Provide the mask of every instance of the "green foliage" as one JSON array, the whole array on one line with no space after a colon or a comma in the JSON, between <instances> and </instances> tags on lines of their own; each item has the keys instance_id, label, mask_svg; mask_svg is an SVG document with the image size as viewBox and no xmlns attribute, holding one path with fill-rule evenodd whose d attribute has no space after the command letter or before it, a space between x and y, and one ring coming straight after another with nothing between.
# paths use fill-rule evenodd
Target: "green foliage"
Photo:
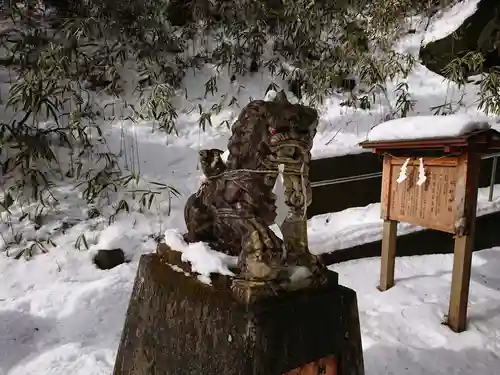
<instances>
[{"instance_id":1,"label":"green foliage","mask_svg":"<svg viewBox=\"0 0 500 375\"><path fill-rule=\"evenodd\" d=\"M409 93L409 88L407 82L401 82L397 87L395 91L397 96L396 105L396 113L398 113L400 117L406 117L409 112L414 108L415 101L411 99L411 95Z\"/></svg>"},{"instance_id":2,"label":"green foliage","mask_svg":"<svg viewBox=\"0 0 500 375\"><path fill-rule=\"evenodd\" d=\"M456 83L460 87L464 87L465 83L469 83L469 76L473 74L481 74L479 90L478 108L485 111L489 115L500 115L500 67L494 67L483 73L483 66L485 58L482 52L474 51L469 51L453 59L443 70L443 75Z\"/></svg>"},{"instance_id":3,"label":"green foliage","mask_svg":"<svg viewBox=\"0 0 500 375\"><path fill-rule=\"evenodd\" d=\"M102 120L108 120L96 99L100 96L119 96L123 90L121 71L130 61L134 61L141 78L137 84L141 100L141 108L133 113L140 119L152 120L168 133L175 130L174 122L177 115L170 102L174 87L178 86L185 67L179 68L180 62L164 62L165 54L172 49L176 39L163 32L161 16L153 16L140 22L141 30L129 23L121 25L122 21L105 6L100 8L91 3L85 8L72 8L62 22L58 14L50 13L33 2L27 7L13 7L11 17L11 26L0 35L0 48L3 54L0 65L13 78L5 107L14 114L12 121L0 123L0 177L2 192L0 196L2 220L12 214L11 209L16 202L21 207L42 207L47 212L56 209L59 204L55 190L61 184L69 182L81 190L82 198L89 204L113 203L113 196L127 188L131 182L135 182L133 189L139 189L139 179L132 170L128 172L119 167L118 157L107 149L101 126ZM142 195L136 198L140 209L150 208L154 200L166 188L157 186L150 189L143 186ZM30 241L15 233L3 242L20 246ZM47 249L36 241L21 252L30 255ZM131 192L121 200L110 220L123 209L123 202L137 197ZM168 201L172 193L169 189ZM147 83L144 90L144 79Z\"/></svg>"},{"instance_id":4,"label":"green foliage","mask_svg":"<svg viewBox=\"0 0 500 375\"><path fill-rule=\"evenodd\" d=\"M312 104L321 103L326 96L345 86L345 81L354 77L360 90L351 92L344 104L368 110L380 93L390 103L386 81L398 79L402 82L396 89L396 103L389 116L406 116L414 104L405 81L415 62L411 55L393 52L394 43L404 30L404 18L434 9L439 1L391 0L320 0L232 0L211 1L189 0L96 0L78 1L46 0L41 7L38 1L29 0L15 4L11 16L11 27L0 33L0 68L9 71L12 81L6 106L13 114L12 121L0 123L0 179L3 189L0 208L8 214L15 202L33 203L47 210L57 206L59 200L53 189L68 179L81 190L83 199L91 206L103 201L112 204L115 210L110 221L120 212L129 212L135 203L141 211L151 208L157 197L167 195L167 202L179 193L166 185L140 186L140 171L131 166L128 171L120 167L117 156L106 147L101 123L114 120L151 121L154 127L168 134L177 132L176 122L179 115L171 99L181 96L181 82L188 71L196 71L208 63L230 77L252 74L266 67L273 75L296 83L303 99ZM493 70L481 83L481 101L477 104L488 112L499 113L499 75ZM481 57L471 54L450 65L448 75L462 85L466 82L467 72L479 68ZM196 107L201 130L213 125L213 117L226 106L238 105L236 98L223 95L222 100L210 108ZM121 117L106 115L108 108L99 106L100 98L112 98L121 103L131 87L139 105L133 106L125 103ZM215 76L206 81L204 96L219 94L218 80ZM126 75L132 68L138 74L132 83ZM78 240L78 247L88 247L84 237ZM134 153L132 165L138 164ZM33 249L42 249L38 243Z\"/></svg>"},{"instance_id":5,"label":"green foliage","mask_svg":"<svg viewBox=\"0 0 500 375\"><path fill-rule=\"evenodd\" d=\"M480 87L480 91L481 93L479 101L479 108L484 110L487 114L496 115L500 115L500 67L495 67L481 80Z\"/></svg>"}]
</instances>

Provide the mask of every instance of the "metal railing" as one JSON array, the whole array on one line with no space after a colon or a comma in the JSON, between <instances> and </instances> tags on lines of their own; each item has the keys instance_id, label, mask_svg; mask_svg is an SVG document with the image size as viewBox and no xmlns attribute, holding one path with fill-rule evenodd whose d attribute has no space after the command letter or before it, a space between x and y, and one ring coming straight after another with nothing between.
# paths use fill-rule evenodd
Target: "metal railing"
<instances>
[{"instance_id":1,"label":"metal railing","mask_svg":"<svg viewBox=\"0 0 500 375\"><path fill-rule=\"evenodd\" d=\"M332 185L364 180L382 177L382 172L374 172L376 173L371 173L354 176L336 178L323 181L319 181L311 182L311 186L312 188ZM491 202L493 198L495 182L496 178L496 172L498 161L499 156L500 158L500 152L483 156L482 158L484 160L493 158L493 161L489 189L489 196L488 200Z\"/></svg>"},{"instance_id":2,"label":"metal railing","mask_svg":"<svg viewBox=\"0 0 500 375\"><path fill-rule=\"evenodd\" d=\"M374 172L376 173L372 173L355 176L344 177L326 180L324 181L319 181L311 182L311 187L318 187L338 184L351 182L354 181L359 181L380 177L382 176L382 172Z\"/></svg>"}]
</instances>

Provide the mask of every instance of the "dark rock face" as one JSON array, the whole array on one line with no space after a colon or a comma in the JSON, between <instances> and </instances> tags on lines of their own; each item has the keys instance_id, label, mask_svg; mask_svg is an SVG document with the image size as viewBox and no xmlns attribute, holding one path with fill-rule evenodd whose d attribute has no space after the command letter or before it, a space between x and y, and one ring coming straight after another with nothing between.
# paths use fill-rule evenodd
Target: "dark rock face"
<instances>
[{"instance_id":1,"label":"dark rock face","mask_svg":"<svg viewBox=\"0 0 500 375\"><path fill-rule=\"evenodd\" d=\"M111 269L117 266L126 262L124 253L122 249L114 249L110 250L99 250L95 256L93 260L95 264L99 269L104 270Z\"/></svg>"},{"instance_id":2,"label":"dark rock face","mask_svg":"<svg viewBox=\"0 0 500 375\"><path fill-rule=\"evenodd\" d=\"M317 288L310 288L247 301L242 300L234 293L232 279L221 275L209 285L203 284L191 275L176 271L156 254L148 254L141 257L114 369L113 375L184 375L201 374L250 375L281 375L310 363L333 356L337 365L336 375L364 375L364 370L356 295L352 290L339 286L336 282Z\"/></svg>"},{"instance_id":3,"label":"dark rock face","mask_svg":"<svg viewBox=\"0 0 500 375\"><path fill-rule=\"evenodd\" d=\"M485 58L483 65L483 71L488 71L495 66L500 66L500 1L496 0L481 0L475 13L464 21L457 31L443 39L430 43L420 50L420 57L423 63L431 70L441 75L444 67L455 58L464 56L468 51L481 52ZM476 74L482 72L475 72L471 71L470 74Z\"/></svg>"}]
</instances>

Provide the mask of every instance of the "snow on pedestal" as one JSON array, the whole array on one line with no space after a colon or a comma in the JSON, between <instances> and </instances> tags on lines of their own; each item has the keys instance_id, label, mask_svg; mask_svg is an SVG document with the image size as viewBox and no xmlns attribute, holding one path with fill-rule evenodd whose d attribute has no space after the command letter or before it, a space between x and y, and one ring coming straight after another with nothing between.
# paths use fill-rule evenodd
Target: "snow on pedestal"
<instances>
[{"instance_id":1,"label":"snow on pedestal","mask_svg":"<svg viewBox=\"0 0 500 375\"><path fill-rule=\"evenodd\" d=\"M179 258L181 262L185 263L190 272L196 274L199 281L208 285L212 284L211 275L236 276L231 270L237 268L238 262L238 257L225 254L212 249L205 242L186 243L178 229L168 229L165 233L165 244L175 252L180 254ZM306 267L298 266L290 266L289 270L290 286L299 286L303 280L308 278L312 275ZM279 227L270 228L281 235ZM183 268L176 266L174 267L180 272L184 272Z\"/></svg>"},{"instance_id":2,"label":"snow on pedestal","mask_svg":"<svg viewBox=\"0 0 500 375\"><path fill-rule=\"evenodd\" d=\"M411 140L431 138L438 138L455 137L467 134L474 131L491 129L491 125L486 121L466 115L450 115L448 116L418 116L408 117L387 121L376 126L368 133L367 140L371 142L380 141Z\"/></svg>"},{"instance_id":3,"label":"snow on pedestal","mask_svg":"<svg viewBox=\"0 0 500 375\"><path fill-rule=\"evenodd\" d=\"M211 284L210 277L212 273L230 276L235 276L229 269L237 266L237 257L233 257L213 250L206 244L202 242L190 243L186 243L183 239L181 233L176 229L170 229L165 232L165 243L175 250L181 252L181 261L190 263L191 270L199 275L198 279L207 284Z\"/></svg>"}]
</instances>

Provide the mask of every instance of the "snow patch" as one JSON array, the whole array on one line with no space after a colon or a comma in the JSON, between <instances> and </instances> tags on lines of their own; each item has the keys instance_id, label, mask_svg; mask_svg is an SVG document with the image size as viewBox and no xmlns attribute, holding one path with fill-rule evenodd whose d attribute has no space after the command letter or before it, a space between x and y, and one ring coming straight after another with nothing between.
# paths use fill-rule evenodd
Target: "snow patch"
<instances>
[{"instance_id":1,"label":"snow patch","mask_svg":"<svg viewBox=\"0 0 500 375\"><path fill-rule=\"evenodd\" d=\"M266 94L264 100L268 102L273 101L276 99L277 93L275 90L269 90Z\"/></svg>"},{"instance_id":2,"label":"snow patch","mask_svg":"<svg viewBox=\"0 0 500 375\"><path fill-rule=\"evenodd\" d=\"M221 156L222 161L225 163L226 163L229 156L229 150L226 150Z\"/></svg>"},{"instance_id":3,"label":"snow patch","mask_svg":"<svg viewBox=\"0 0 500 375\"><path fill-rule=\"evenodd\" d=\"M368 134L367 140L371 141L415 140L416 139L453 137L464 135L477 130L486 130L492 128L488 122L465 115L450 115L448 116L417 116L401 118L382 123L373 128Z\"/></svg>"},{"instance_id":4,"label":"snow patch","mask_svg":"<svg viewBox=\"0 0 500 375\"><path fill-rule=\"evenodd\" d=\"M462 0L450 8L443 12L444 16L431 23L426 31L423 41L423 45L426 45L430 43L444 38L456 31L463 23L464 21L475 13L478 7L480 0Z\"/></svg>"},{"instance_id":5,"label":"snow patch","mask_svg":"<svg viewBox=\"0 0 500 375\"><path fill-rule=\"evenodd\" d=\"M312 274L310 270L306 267L296 267L292 269L291 268L290 280L292 285L295 283L299 283L304 280L312 276Z\"/></svg>"},{"instance_id":6,"label":"snow patch","mask_svg":"<svg viewBox=\"0 0 500 375\"><path fill-rule=\"evenodd\" d=\"M88 249L92 252L99 250L108 250L119 249L123 250L126 256L130 258L144 245L144 234L151 230L147 217L140 213L136 212L132 212L124 214L120 214L112 224L106 227L100 232L98 242Z\"/></svg>"},{"instance_id":7,"label":"snow patch","mask_svg":"<svg viewBox=\"0 0 500 375\"><path fill-rule=\"evenodd\" d=\"M178 229L168 229L165 233L165 243L170 246L173 250L182 252L181 261L190 263L192 271L200 275L199 280L210 285L210 274L215 273L234 277L234 273L228 268L233 268L237 266L237 257L230 256L213 250L205 243L201 242L187 244L183 239L181 234Z\"/></svg>"}]
</instances>

